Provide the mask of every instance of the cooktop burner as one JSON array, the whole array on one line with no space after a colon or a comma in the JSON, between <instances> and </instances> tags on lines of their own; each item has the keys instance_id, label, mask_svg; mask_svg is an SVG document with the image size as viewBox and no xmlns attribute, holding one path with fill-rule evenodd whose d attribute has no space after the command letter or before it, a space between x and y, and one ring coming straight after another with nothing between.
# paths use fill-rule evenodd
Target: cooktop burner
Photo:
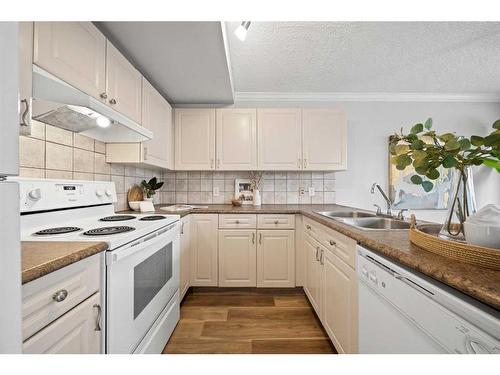
<instances>
[{"instance_id":1,"label":"cooktop burner","mask_svg":"<svg viewBox=\"0 0 500 375\"><path fill-rule=\"evenodd\" d=\"M100 221L111 222L118 221L122 221L131 220L135 219L135 216L129 215L115 215L113 216L108 216L100 219Z\"/></svg>"},{"instance_id":2,"label":"cooktop burner","mask_svg":"<svg viewBox=\"0 0 500 375\"><path fill-rule=\"evenodd\" d=\"M34 234L42 236L46 235L53 235L69 233L79 231L83 229L76 227L56 227L54 228L50 228L38 231Z\"/></svg>"},{"instance_id":3,"label":"cooktop burner","mask_svg":"<svg viewBox=\"0 0 500 375\"><path fill-rule=\"evenodd\" d=\"M135 228L127 226L113 226L109 227L103 227L89 230L83 233L83 235L90 236L100 236L116 234L123 233L135 230Z\"/></svg>"},{"instance_id":4,"label":"cooktop burner","mask_svg":"<svg viewBox=\"0 0 500 375\"><path fill-rule=\"evenodd\" d=\"M139 219L141 221L154 221L159 220L166 219L166 217L161 215L152 215L150 216L146 216Z\"/></svg>"}]
</instances>

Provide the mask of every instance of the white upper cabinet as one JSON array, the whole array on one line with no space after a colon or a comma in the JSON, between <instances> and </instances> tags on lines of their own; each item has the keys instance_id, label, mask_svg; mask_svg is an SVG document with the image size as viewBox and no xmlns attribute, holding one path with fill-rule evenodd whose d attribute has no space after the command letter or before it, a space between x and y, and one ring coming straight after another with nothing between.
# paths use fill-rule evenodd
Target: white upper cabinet
<instances>
[{"instance_id":1,"label":"white upper cabinet","mask_svg":"<svg viewBox=\"0 0 500 375\"><path fill-rule=\"evenodd\" d=\"M146 79L143 79L142 125L153 132L154 136L152 140L143 143L144 150L143 154L145 163L157 166L171 169L173 168L172 151L173 146L172 137L172 109L170 105L155 89Z\"/></svg>"},{"instance_id":2,"label":"white upper cabinet","mask_svg":"<svg viewBox=\"0 0 500 375\"><path fill-rule=\"evenodd\" d=\"M331 170L346 169L346 116L343 111L332 109L302 109L302 159L302 168L309 170Z\"/></svg>"},{"instance_id":3,"label":"white upper cabinet","mask_svg":"<svg viewBox=\"0 0 500 375\"><path fill-rule=\"evenodd\" d=\"M34 33L34 47L33 62L37 65L73 86L102 101L101 95L106 93L106 39L96 27L90 22L36 22Z\"/></svg>"},{"instance_id":4,"label":"white upper cabinet","mask_svg":"<svg viewBox=\"0 0 500 375\"><path fill-rule=\"evenodd\" d=\"M215 109L175 109L175 169L180 170L215 170Z\"/></svg>"},{"instance_id":5,"label":"white upper cabinet","mask_svg":"<svg viewBox=\"0 0 500 375\"><path fill-rule=\"evenodd\" d=\"M293 108L281 108L277 109L267 108L259 109L257 111L258 161L258 169L263 170L297 170L301 168L301 110Z\"/></svg>"},{"instance_id":6,"label":"white upper cabinet","mask_svg":"<svg viewBox=\"0 0 500 375\"><path fill-rule=\"evenodd\" d=\"M142 76L118 50L108 41L106 51L106 84L107 102L112 108L130 118L138 123L141 123L142 95Z\"/></svg>"},{"instance_id":7,"label":"white upper cabinet","mask_svg":"<svg viewBox=\"0 0 500 375\"><path fill-rule=\"evenodd\" d=\"M256 121L257 113L256 109L217 109L217 115L216 168L220 170L251 170L257 168L257 140L256 132L257 128Z\"/></svg>"}]
</instances>

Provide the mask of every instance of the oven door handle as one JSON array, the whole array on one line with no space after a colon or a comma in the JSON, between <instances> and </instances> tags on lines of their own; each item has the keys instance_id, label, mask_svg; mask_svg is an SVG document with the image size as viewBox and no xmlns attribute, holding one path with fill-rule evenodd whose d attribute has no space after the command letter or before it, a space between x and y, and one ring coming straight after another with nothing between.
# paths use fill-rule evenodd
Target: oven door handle
<instances>
[{"instance_id":1,"label":"oven door handle","mask_svg":"<svg viewBox=\"0 0 500 375\"><path fill-rule=\"evenodd\" d=\"M146 248L148 248L152 245L158 242L167 243L175 240L176 233L180 231L180 221L165 228L160 229L156 233L147 235L140 239L123 246L123 248L110 252L106 253L106 263L110 265L118 262L129 256L136 254Z\"/></svg>"}]
</instances>

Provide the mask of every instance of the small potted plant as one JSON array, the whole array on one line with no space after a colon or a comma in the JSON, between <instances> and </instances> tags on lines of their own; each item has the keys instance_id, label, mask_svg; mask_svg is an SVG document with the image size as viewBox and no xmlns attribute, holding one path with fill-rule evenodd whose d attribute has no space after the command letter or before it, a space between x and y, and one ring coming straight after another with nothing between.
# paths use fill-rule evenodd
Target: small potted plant
<instances>
[{"instance_id":1,"label":"small potted plant","mask_svg":"<svg viewBox=\"0 0 500 375\"><path fill-rule=\"evenodd\" d=\"M260 190L262 175L261 173L252 171L249 175L250 178L251 188L253 192L253 202L254 206L260 206L261 204L261 197Z\"/></svg>"},{"instance_id":2,"label":"small potted plant","mask_svg":"<svg viewBox=\"0 0 500 375\"><path fill-rule=\"evenodd\" d=\"M434 183L440 176L438 167L452 168L454 172L453 186L448 202L448 213L440 235L449 238L464 241L464 223L469 216L475 213L476 207L471 166L485 165L495 169L500 173L500 120L495 121L492 126L492 132L484 137L475 135L469 138L451 133L438 134L432 128L432 119L430 118L424 123L419 123L414 125L408 134L404 134L402 128L400 134L392 135L390 143L391 163L395 164L398 170L403 170L410 165L414 167L416 174L411 177L411 182L421 186L427 193L433 189Z\"/></svg>"},{"instance_id":3,"label":"small potted plant","mask_svg":"<svg viewBox=\"0 0 500 375\"><path fill-rule=\"evenodd\" d=\"M141 182L141 186L143 189L144 193L146 197L143 199L146 201L151 201L153 200L153 196L156 194L156 190L160 189L163 186L164 182L158 182L156 177L152 177L147 183L145 179Z\"/></svg>"}]
</instances>

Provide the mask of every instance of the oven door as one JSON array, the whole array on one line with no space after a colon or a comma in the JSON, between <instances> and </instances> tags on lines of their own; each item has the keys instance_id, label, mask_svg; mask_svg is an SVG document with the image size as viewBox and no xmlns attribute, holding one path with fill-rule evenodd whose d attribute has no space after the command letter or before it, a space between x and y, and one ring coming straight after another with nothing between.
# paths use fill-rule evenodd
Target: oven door
<instances>
[{"instance_id":1,"label":"oven door","mask_svg":"<svg viewBox=\"0 0 500 375\"><path fill-rule=\"evenodd\" d=\"M179 287L179 231L180 226L178 222L114 251L108 253L106 261L107 267L107 353L132 353L146 335L160 314L177 291Z\"/></svg>"}]
</instances>

